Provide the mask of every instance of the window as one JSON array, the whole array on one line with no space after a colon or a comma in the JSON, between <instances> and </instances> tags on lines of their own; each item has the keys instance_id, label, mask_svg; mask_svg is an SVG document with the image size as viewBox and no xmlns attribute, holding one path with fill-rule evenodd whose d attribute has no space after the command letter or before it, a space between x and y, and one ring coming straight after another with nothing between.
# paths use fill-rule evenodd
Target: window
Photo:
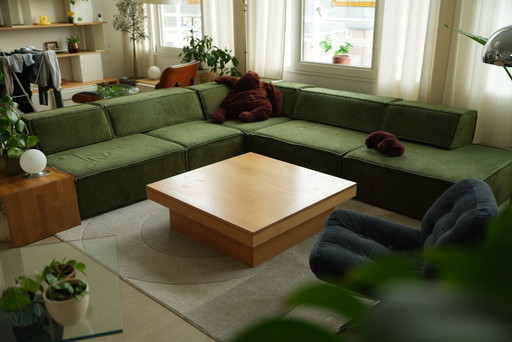
<instances>
[{"instance_id":1,"label":"window","mask_svg":"<svg viewBox=\"0 0 512 342\"><path fill-rule=\"evenodd\" d=\"M159 8L160 34L160 46L172 48L181 48L186 44L185 37L190 35L190 30L196 31L200 37L202 30L201 3L197 0L181 0L180 4L172 5L160 5Z\"/></svg>"},{"instance_id":2,"label":"window","mask_svg":"<svg viewBox=\"0 0 512 342\"><path fill-rule=\"evenodd\" d=\"M332 64L334 54L345 54L339 50L340 46L345 47L349 44L350 61L342 63L357 67L372 68L372 59L375 13L375 0L350 1L346 0L304 0L302 31L302 52L301 61L326 64Z\"/></svg>"}]
</instances>

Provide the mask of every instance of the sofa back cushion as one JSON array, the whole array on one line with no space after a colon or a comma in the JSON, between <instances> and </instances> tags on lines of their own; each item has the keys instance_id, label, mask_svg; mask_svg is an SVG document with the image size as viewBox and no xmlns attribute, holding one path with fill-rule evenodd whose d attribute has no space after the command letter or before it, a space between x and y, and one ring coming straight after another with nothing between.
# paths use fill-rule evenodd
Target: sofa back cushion
<instances>
[{"instance_id":1,"label":"sofa back cushion","mask_svg":"<svg viewBox=\"0 0 512 342\"><path fill-rule=\"evenodd\" d=\"M69 149L92 144L112 139L113 135L105 112L99 107L88 104L83 104L70 107L60 108L23 115L23 119L27 122L30 132L38 136L39 140L38 146L40 150L46 154L50 154Z\"/></svg>"},{"instance_id":2,"label":"sofa back cushion","mask_svg":"<svg viewBox=\"0 0 512 342\"><path fill-rule=\"evenodd\" d=\"M283 81L272 82L276 89L280 90L283 94L283 116L291 116L293 112L299 93L302 89L314 87L313 85L293 82Z\"/></svg>"},{"instance_id":3,"label":"sofa back cushion","mask_svg":"<svg viewBox=\"0 0 512 342\"><path fill-rule=\"evenodd\" d=\"M399 99L394 98L378 96L314 87L300 90L291 118L311 121L367 132L378 130L381 125L385 112L389 104Z\"/></svg>"},{"instance_id":4,"label":"sofa back cushion","mask_svg":"<svg viewBox=\"0 0 512 342\"><path fill-rule=\"evenodd\" d=\"M471 143L473 138L477 117L477 111L469 109L451 107L424 103L412 101L400 101L390 105L386 113L383 123L382 129L391 132L401 139L413 141L432 145L448 149L460 147Z\"/></svg>"},{"instance_id":5,"label":"sofa back cushion","mask_svg":"<svg viewBox=\"0 0 512 342\"><path fill-rule=\"evenodd\" d=\"M202 107L205 114L205 118L209 118L218 107L227 95L230 89L228 86L215 83L216 82L209 82L189 87L189 89L196 91L200 101Z\"/></svg>"},{"instance_id":6,"label":"sofa back cushion","mask_svg":"<svg viewBox=\"0 0 512 342\"><path fill-rule=\"evenodd\" d=\"M124 136L136 133L145 132L167 126L191 121L203 119L203 113L196 93L185 88L173 87L175 88L167 88L139 94L114 98L106 100L96 101L95 104L104 108L108 114L115 136Z\"/></svg>"},{"instance_id":7,"label":"sofa back cushion","mask_svg":"<svg viewBox=\"0 0 512 342\"><path fill-rule=\"evenodd\" d=\"M231 89L225 85L221 85L214 82L210 82L189 87L197 92L207 118L209 118L211 115L220 105ZM304 88L313 87L313 86L307 84L283 81L278 81L273 83L276 89L282 91L283 95L283 116L290 116L293 111L299 91ZM261 79L268 82L270 80Z\"/></svg>"}]
</instances>

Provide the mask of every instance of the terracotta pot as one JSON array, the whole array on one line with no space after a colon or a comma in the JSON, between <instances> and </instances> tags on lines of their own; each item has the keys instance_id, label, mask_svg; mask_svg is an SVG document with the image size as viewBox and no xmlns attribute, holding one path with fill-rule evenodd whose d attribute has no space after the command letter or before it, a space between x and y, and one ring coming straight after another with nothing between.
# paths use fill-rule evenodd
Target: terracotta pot
<instances>
[{"instance_id":1,"label":"terracotta pot","mask_svg":"<svg viewBox=\"0 0 512 342\"><path fill-rule=\"evenodd\" d=\"M347 65L351 64L351 59L350 55L334 55L333 58L333 63L336 64L343 64Z\"/></svg>"},{"instance_id":2,"label":"terracotta pot","mask_svg":"<svg viewBox=\"0 0 512 342\"><path fill-rule=\"evenodd\" d=\"M68 52L71 53L77 53L81 50L80 49L79 43L68 43Z\"/></svg>"}]
</instances>

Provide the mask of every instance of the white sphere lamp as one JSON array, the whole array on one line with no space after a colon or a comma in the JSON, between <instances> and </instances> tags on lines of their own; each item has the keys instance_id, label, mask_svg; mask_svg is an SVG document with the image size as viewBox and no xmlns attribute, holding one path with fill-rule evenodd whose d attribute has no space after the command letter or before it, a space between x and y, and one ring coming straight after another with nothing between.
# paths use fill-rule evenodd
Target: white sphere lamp
<instances>
[{"instance_id":1,"label":"white sphere lamp","mask_svg":"<svg viewBox=\"0 0 512 342\"><path fill-rule=\"evenodd\" d=\"M161 74L161 70L159 67L155 66L150 66L147 72L149 80L150 79L159 79Z\"/></svg>"},{"instance_id":2,"label":"white sphere lamp","mask_svg":"<svg viewBox=\"0 0 512 342\"><path fill-rule=\"evenodd\" d=\"M24 177L31 178L35 178L45 176L50 172L45 169L47 163L47 159L43 152L39 150L35 149L29 149L22 154L20 158L20 166L27 174L24 175Z\"/></svg>"}]
</instances>

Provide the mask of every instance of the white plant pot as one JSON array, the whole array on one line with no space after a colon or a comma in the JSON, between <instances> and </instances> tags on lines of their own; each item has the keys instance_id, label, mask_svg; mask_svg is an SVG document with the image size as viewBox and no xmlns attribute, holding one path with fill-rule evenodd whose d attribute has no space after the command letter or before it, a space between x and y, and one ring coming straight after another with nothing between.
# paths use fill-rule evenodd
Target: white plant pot
<instances>
[{"instance_id":1,"label":"white plant pot","mask_svg":"<svg viewBox=\"0 0 512 342\"><path fill-rule=\"evenodd\" d=\"M87 311L89 303L89 294L86 295L79 301L74 298L68 300L62 301L57 301L49 300L46 295L46 290L43 295L46 308L51 317L58 323L63 326L71 326L77 324L85 315ZM75 282L79 281L79 279L65 279L58 282L59 283L66 281ZM89 292L89 287L88 283L84 281L86 285L87 292Z\"/></svg>"}]
</instances>

